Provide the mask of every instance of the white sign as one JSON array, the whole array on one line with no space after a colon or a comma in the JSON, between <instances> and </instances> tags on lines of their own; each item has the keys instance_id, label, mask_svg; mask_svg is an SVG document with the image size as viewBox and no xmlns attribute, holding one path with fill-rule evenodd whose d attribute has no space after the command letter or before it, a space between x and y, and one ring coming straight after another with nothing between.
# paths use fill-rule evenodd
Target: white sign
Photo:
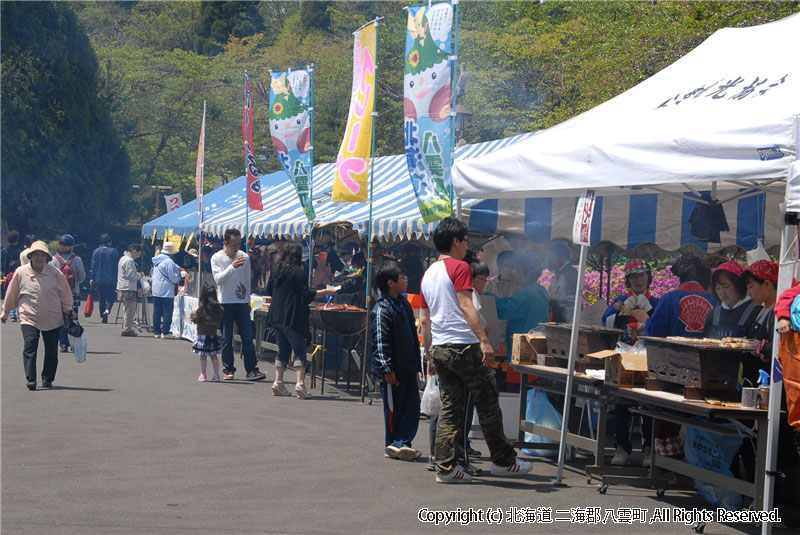
<instances>
[{"instance_id":1,"label":"white sign","mask_svg":"<svg viewBox=\"0 0 800 535\"><path fill-rule=\"evenodd\" d=\"M573 243L581 245L590 245L591 227L595 205L595 190L587 190L580 198L577 205L573 227Z\"/></svg>"},{"instance_id":2,"label":"white sign","mask_svg":"<svg viewBox=\"0 0 800 535\"><path fill-rule=\"evenodd\" d=\"M176 209L181 207L183 204L180 192L173 195L165 195L165 200L167 208L167 212L170 212Z\"/></svg>"}]
</instances>

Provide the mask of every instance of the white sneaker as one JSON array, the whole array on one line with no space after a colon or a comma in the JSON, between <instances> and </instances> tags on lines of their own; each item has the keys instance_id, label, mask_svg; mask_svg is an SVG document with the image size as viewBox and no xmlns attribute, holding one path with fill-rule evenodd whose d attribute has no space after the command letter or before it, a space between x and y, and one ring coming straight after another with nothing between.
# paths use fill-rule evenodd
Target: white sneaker
<instances>
[{"instance_id":1,"label":"white sneaker","mask_svg":"<svg viewBox=\"0 0 800 535\"><path fill-rule=\"evenodd\" d=\"M616 449L615 453L610 462L611 465L616 466L625 466L627 463L630 455L623 447L619 446Z\"/></svg>"},{"instance_id":2,"label":"white sneaker","mask_svg":"<svg viewBox=\"0 0 800 535\"><path fill-rule=\"evenodd\" d=\"M398 458L401 460L410 462L415 460L419 457L421 457L421 453L414 449L410 447L399 447Z\"/></svg>"},{"instance_id":3,"label":"white sneaker","mask_svg":"<svg viewBox=\"0 0 800 535\"><path fill-rule=\"evenodd\" d=\"M649 468L651 464L651 449L648 447L644 448L643 448L642 452L643 456L642 463L642 467Z\"/></svg>"},{"instance_id":4,"label":"white sneaker","mask_svg":"<svg viewBox=\"0 0 800 535\"><path fill-rule=\"evenodd\" d=\"M472 477L461 469L461 467L457 466L449 473L444 475L437 473L436 480L437 483L449 484L472 483Z\"/></svg>"},{"instance_id":5,"label":"white sneaker","mask_svg":"<svg viewBox=\"0 0 800 535\"><path fill-rule=\"evenodd\" d=\"M504 477L513 477L523 475L531 471L533 465L529 462L521 460L517 458L515 464L508 466L501 466L494 463L491 464L491 474Z\"/></svg>"},{"instance_id":6,"label":"white sneaker","mask_svg":"<svg viewBox=\"0 0 800 535\"><path fill-rule=\"evenodd\" d=\"M400 448L397 448L399 447L392 445L390 445L385 448L385 457L393 459L399 459L400 457Z\"/></svg>"}]
</instances>

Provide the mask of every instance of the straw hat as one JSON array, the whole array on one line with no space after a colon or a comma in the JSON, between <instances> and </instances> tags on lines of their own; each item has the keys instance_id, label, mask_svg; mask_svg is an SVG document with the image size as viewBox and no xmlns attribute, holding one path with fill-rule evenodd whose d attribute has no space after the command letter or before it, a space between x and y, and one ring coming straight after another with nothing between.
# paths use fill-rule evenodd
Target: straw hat
<instances>
[{"instance_id":1,"label":"straw hat","mask_svg":"<svg viewBox=\"0 0 800 535\"><path fill-rule=\"evenodd\" d=\"M47 244L43 241L39 240L34 242L26 251L26 256L30 259L32 253L37 251L44 252L47 256L47 260L48 262L52 261L52 257L48 248Z\"/></svg>"},{"instance_id":2,"label":"straw hat","mask_svg":"<svg viewBox=\"0 0 800 535\"><path fill-rule=\"evenodd\" d=\"M196 258L198 255L197 249L193 248L191 248L186 251L190 256L191 256Z\"/></svg>"},{"instance_id":3,"label":"straw hat","mask_svg":"<svg viewBox=\"0 0 800 535\"><path fill-rule=\"evenodd\" d=\"M170 241L166 241L168 242L164 242L163 247L162 245L161 253L169 255L173 255L177 253L178 249L175 243Z\"/></svg>"}]
</instances>

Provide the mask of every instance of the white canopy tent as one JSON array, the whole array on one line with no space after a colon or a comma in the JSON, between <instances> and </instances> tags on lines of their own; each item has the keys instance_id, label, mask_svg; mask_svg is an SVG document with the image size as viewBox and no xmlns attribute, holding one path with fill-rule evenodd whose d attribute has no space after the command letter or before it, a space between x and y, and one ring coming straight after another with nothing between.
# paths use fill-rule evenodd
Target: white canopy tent
<instances>
[{"instance_id":1,"label":"white canopy tent","mask_svg":"<svg viewBox=\"0 0 800 535\"><path fill-rule=\"evenodd\" d=\"M800 105L800 13L772 23L748 28L727 28L718 31L690 53L647 80L599 106L521 142L482 157L454 163L453 178L456 194L463 198L574 197L590 188L600 195L664 192L693 196L700 190L711 190L713 198L723 199L739 194L742 187L786 197L788 211L800 212L800 164L797 160ZM770 444L767 456L767 486L763 509L772 508L777 422L781 391L780 377L773 373L770 403ZM569 400L575 353L573 339L566 395ZM563 463L567 420L565 416L559 460L559 481ZM783 269L786 239L784 234L781 256ZM580 323L579 305L572 321ZM771 531L771 524L763 523L764 533ZM585 246L580 257L585 266Z\"/></svg>"}]
</instances>

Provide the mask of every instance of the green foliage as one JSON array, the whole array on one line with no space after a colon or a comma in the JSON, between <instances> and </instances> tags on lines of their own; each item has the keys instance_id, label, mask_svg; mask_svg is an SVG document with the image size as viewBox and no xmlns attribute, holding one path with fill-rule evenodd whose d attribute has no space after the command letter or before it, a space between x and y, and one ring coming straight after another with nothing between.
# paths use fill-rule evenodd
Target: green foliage
<instances>
[{"instance_id":1,"label":"green foliage","mask_svg":"<svg viewBox=\"0 0 800 535\"><path fill-rule=\"evenodd\" d=\"M195 51L200 54L210 56L218 54L222 51L224 46L231 37L241 38L251 36L263 30L264 25L257 8L258 2L242 1L208 1L200 3L199 17L196 28Z\"/></svg>"},{"instance_id":2,"label":"green foliage","mask_svg":"<svg viewBox=\"0 0 800 535\"><path fill-rule=\"evenodd\" d=\"M128 156L116 133L106 104L97 98L97 61L89 41L67 4L44 2L30 3L2 2L2 104L2 170L3 184L2 209L10 228L35 231L40 234L62 232L99 234L107 225L124 222L129 210L125 200L130 192Z\"/></svg>"}]
</instances>

